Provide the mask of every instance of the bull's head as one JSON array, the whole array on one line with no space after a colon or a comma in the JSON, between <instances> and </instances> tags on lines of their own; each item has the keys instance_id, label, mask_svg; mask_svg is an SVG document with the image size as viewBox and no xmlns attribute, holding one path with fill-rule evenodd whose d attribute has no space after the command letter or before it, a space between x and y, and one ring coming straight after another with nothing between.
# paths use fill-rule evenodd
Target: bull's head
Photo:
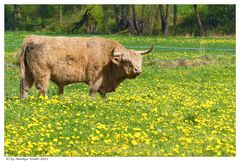
<instances>
[{"instance_id":1,"label":"bull's head","mask_svg":"<svg viewBox=\"0 0 240 161\"><path fill-rule=\"evenodd\" d=\"M124 73L129 77L127 78L134 78L139 75L142 71L142 55L143 55L147 54L151 52L153 48L153 44L150 49L143 51L125 50L118 52L113 51L112 56L113 56L112 61L114 64L123 69Z\"/></svg>"}]
</instances>

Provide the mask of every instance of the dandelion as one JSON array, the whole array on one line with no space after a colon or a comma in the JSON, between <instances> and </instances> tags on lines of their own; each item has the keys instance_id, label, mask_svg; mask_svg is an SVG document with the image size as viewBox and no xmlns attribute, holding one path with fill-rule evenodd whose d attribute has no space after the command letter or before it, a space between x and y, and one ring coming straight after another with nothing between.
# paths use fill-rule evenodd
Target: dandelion
<instances>
[{"instance_id":1,"label":"dandelion","mask_svg":"<svg viewBox=\"0 0 240 161\"><path fill-rule=\"evenodd\" d=\"M134 132L134 137L137 138L138 138L142 135L141 134L140 132L136 132L135 134Z\"/></svg>"},{"instance_id":2,"label":"dandelion","mask_svg":"<svg viewBox=\"0 0 240 161\"><path fill-rule=\"evenodd\" d=\"M50 137L50 133L46 133L46 135L49 139Z\"/></svg>"},{"instance_id":3,"label":"dandelion","mask_svg":"<svg viewBox=\"0 0 240 161\"><path fill-rule=\"evenodd\" d=\"M100 131L98 130L96 130L96 134L100 134Z\"/></svg>"},{"instance_id":4,"label":"dandelion","mask_svg":"<svg viewBox=\"0 0 240 161\"><path fill-rule=\"evenodd\" d=\"M131 141L132 145L137 145L139 143L135 140L133 140Z\"/></svg>"},{"instance_id":5,"label":"dandelion","mask_svg":"<svg viewBox=\"0 0 240 161\"><path fill-rule=\"evenodd\" d=\"M55 142L58 142L58 139L56 138L52 140Z\"/></svg>"}]
</instances>

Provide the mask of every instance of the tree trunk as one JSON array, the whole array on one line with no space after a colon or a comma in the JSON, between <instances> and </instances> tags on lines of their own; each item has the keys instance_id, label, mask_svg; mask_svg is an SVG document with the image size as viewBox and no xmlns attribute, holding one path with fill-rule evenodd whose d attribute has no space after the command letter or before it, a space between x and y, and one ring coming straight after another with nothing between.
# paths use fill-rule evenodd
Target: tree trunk
<instances>
[{"instance_id":1,"label":"tree trunk","mask_svg":"<svg viewBox=\"0 0 240 161\"><path fill-rule=\"evenodd\" d=\"M116 5L114 5L114 9L116 21L117 25L119 24L119 7Z\"/></svg>"},{"instance_id":2,"label":"tree trunk","mask_svg":"<svg viewBox=\"0 0 240 161\"><path fill-rule=\"evenodd\" d=\"M145 33L145 28L144 19L144 15L145 5L142 5L142 11L141 20L139 26L140 33L143 34Z\"/></svg>"},{"instance_id":3,"label":"tree trunk","mask_svg":"<svg viewBox=\"0 0 240 161\"><path fill-rule=\"evenodd\" d=\"M159 21L158 20L159 13L159 9L157 7L155 18L155 22Z\"/></svg>"},{"instance_id":4,"label":"tree trunk","mask_svg":"<svg viewBox=\"0 0 240 161\"><path fill-rule=\"evenodd\" d=\"M90 10L88 9L87 9L79 22L74 23L70 28L70 31L73 32L81 27L82 27L82 26L85 22L87 25L88 21L88 20L90 16L90 12L89 14Z\"/></svg>"},{"instance_id":5,"label":"tree trunk","mask_svg":"<svg viewBox=\"0 0 240 161\"><path fill-rule=\"evenodd\" d=\"M164 14L163 5L159 5L160 14L161 26L161 30L163 34L164 32L165 22L164 18Z\"/></svg>"},{"instance_id":6,"label":"tree trunk","mask_svg":"<svg viewBox=\"0 0 240 161\"><path fill-rule=\"evenodd\" d=\"M165 24L164 29L164 33L163 31L164 36L167 36L168 34L168 28L169 14L169 5L166 6L166 13L165 22L164 26Z\"/></svg>"},{"instance_id":7,"label":"tree trunk","mask_svg":"<svg viewBox=\"0 0 240 161\"><path fill-rule=\"evenodd\" d=\"M20 22L21 16L20 5L14 5L14 14L15 18L14 23L15 27L14 25L15 30L17 30L18 31L20 27Z\"/></svg>"},{"instance_id":8,"label":"tree trunk","mask_svg":"<svg viewBox=\"0 0 240 161\"><path fill-rule=\"evenodd\" d=\"M62 19L62 5L59 5L59 22L62 27L63 20Z\"/></svg>"},{"instance_id":9,"label":"tree trunk","mask_svg":"<svg viewBox=\"0 0 240 161\"><path fill-rule=\"evenodd\" d=\"M173 26L174 29L174 33L173 31L174 37L176 35L176 31L177 17L177 5L173 5L174 13L173 21L174 27Z\"/></svg>"},{"instance_id":10,"label":"tree trunk","mask_svg":"<svg viewBox=\"0 0 240 161\"><path fill-rule=\"evenodd\" d=\"M130 5L121 5L121 16L117 16L116 15L116 21L118 21L118 22L116 26L113 30L113 34L114 33L118 32L122 30L126 30L127 32L130 31L134 30L134 26L131 19L130 18L130 14L131 10ZM116 5L115 7L115 11L117 11L116 9ZM118 20L117 18L118 17Z\"/></svg>"},{"instance_id":11,"label":"tree trunk","mask_svg":"<svg viewBox=\"0 0 240 161\"><path fill-rule=\"evenodd\" d=\"M163 35L166 36L168 35L168 27L169 13L169 5L166 5L166 12L164 15L164 7L163 5L159 5L160 15L161 22L162 32Z\"/></svg>"},{"instance_id":12,"label":"tree trunk","mask_svg":"<svg viewBox=\"0 0 240 161\"><path fill-rule=\"evenodd\" d=\"M130 32L134 32L135 28L134 30L134 25L132 20L131 11L131 6L129 5L125 5L125 11L124 18L125 16L124 20L126 25L126 28L128 28Z\"/></svg>"},{"instance_id":13,"label":"tree trunk","mask_svg":"<svg viewBox=\"0 0 240 161\"><path fill-rule=\"evenodd\" d=\"M103 9L105 12L103 14L102 21L103 27L103 31L104 33L108 33L108 22L109 14L108 10L110 6L108 5L102 5Z\"/></svg>"},{"instance_id":14,"label":"tree trunk","mask_svg":"<svg viewBox=\"0 0 240 161\"><path fill-rule=\"evenodd\" d=\"M142 5L142 10L141 21L143 21L144 17L144 15L145 5Z\"/></svg>"},{"instance_id":15,"label":"tree trunk","mask_svg":"<svg viewBox=\"0 0 240 161\"><path fill-rule=\"evenodd\" d=\"M195 16L196 16L198 24L200 31L200 35L203 36L204 35L204 31L201 20L200 16L197 10L197 5L193 5L194 7Z\"/></svg>"},{"instance_id":16,"label":"tree trunk","mask_svg":"<svg viewBox=\"0 0 240 161\"><path fill-rule=\"evenodd\" d=\"M153 34L159 34L158 31L159 26L160 24L158 18L159 20L159 9L158 6L156 9L156 13L154 19L153 23L154 22L153 30Z\"/></svg>"},{"instance_id":17,"label":"tree trunk","mask_svg":"<svg viewBox=\"0 0 240 161\"><path fill-rule=\"evenodd\" d=\"M132 9L133 21L134 26L136 31L138 35L140 34L139 27L137 22L135 9L134 5L132 5Z\"/></svg>"}]
</instances>

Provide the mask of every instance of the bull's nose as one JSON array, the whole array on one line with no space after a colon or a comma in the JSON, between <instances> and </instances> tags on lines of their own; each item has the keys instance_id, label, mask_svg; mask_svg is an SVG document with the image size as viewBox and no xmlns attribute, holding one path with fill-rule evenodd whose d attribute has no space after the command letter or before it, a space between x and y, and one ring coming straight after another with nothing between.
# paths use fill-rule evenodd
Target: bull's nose
<instances>
[{"instance_id":1,"label":"bull's nose","mask_svg":"<svg viewBox=\"0 0 240 161\"><path fill-rule=\"evenodd\" d=\"M140 74L141 72L141 70L136 68L135 67L134 71L136 74Z\"/></svg>"}]
</instances>

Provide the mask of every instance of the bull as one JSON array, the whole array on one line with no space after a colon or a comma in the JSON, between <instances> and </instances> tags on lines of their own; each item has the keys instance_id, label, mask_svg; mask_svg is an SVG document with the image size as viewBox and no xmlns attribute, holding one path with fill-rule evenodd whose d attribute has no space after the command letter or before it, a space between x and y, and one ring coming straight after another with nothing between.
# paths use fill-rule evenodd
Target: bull
<instances>
[{"instance_id":1,"label":"bull","mask_svg":"<svg viewBox=\"0 0 240 161\"><path fill-rule=\"evenodd\" d=\"M151 52L153 48L152 45L150 49L143 51L136 51L127 49L118 42L104 38L98 37L91 37L87 38L81 37L59 37L43 36L29 35L24 40L19 58L20 70L20 98L24 98L27 97L29 89L31 88L34 82L36 87L41 95L45 95L49 85L50 80L54 82L58 87L58 93L63 94L64 90L64 86L73 83L84 82L89 85L89 93L93 98L97 92L104 98L108 92L113 92L120 83L126 79L132 79L138 76L142 71L142 56Z\"/></svg>"}]
</instances>

